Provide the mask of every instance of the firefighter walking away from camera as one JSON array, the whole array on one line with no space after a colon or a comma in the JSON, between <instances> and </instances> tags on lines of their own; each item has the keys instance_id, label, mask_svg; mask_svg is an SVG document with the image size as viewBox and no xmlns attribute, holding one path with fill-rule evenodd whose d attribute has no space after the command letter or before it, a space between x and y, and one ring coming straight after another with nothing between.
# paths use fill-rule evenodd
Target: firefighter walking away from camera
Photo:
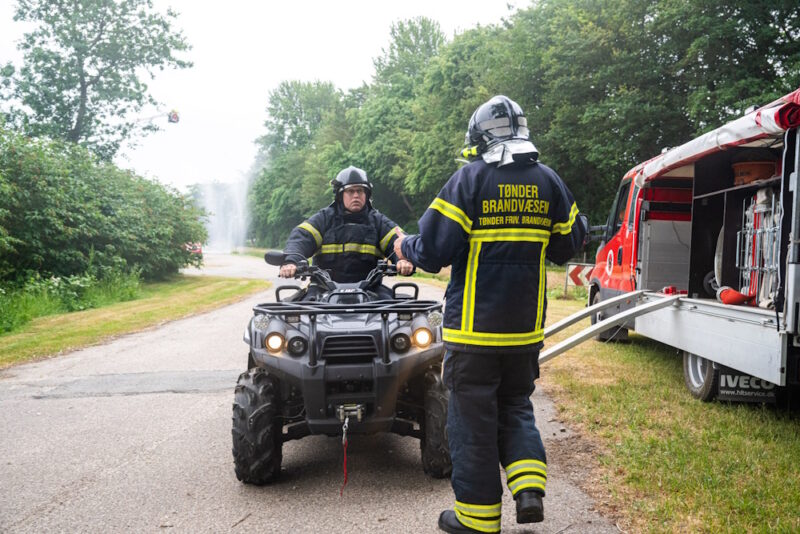
<instances>
[{"instance_id":1,"label":"firefighter walking away from camera","mask_svg":"<svg viewBox=\"0 0 800 534\"><path fill-rule=\"evenodd\" d=\"M539 374L538 355L543 342L546 302L545 259L562 265L583 245L587 222L579 213L573 196L556 172L538 161L538 150L531 144L526 119L519 105L505 96L496 96L477 108L469 122L466 148L463 153L471 161L453 174L419 220L420 234L400 237L394 244L398 255L427 271L438 272L443 266L452 265L451 279L447 289L443 336L447 350L444 362L444 380L450 392L447 426L453 468L451 481L455 496L454 509L440 513L439 528L450 533L499 532L501 523L502 486L498 463L506 470L507 484L516 502L517 523L542 522L547 473L545 450L536 425L530 397Z\"/></svg>"},{"instance_id":2,"label":"firefighter walking away from camera","mask_svg":"<svg viewBox=\"0 0 800 534\"><path fill-rule=\"evenodd\" d=\"M284 250L288 262L281 266L279 276L289 279L295 275L297 263L313 256L314 265L330 271L333 280L342 283L352 283L362 281L377 264L378 260L394 255L393 244L401 230L399 226L372 206L371 199L372 186L364 170L351 166L342 170L331 182L335 197L334 202L294 228L291 232ZM410 275L414 266L407 261L397 261L397 269L401 275ZM391 298L391 291L384 286L379 286L378 291L382 298Z\"/></svg>"}]
</instances>

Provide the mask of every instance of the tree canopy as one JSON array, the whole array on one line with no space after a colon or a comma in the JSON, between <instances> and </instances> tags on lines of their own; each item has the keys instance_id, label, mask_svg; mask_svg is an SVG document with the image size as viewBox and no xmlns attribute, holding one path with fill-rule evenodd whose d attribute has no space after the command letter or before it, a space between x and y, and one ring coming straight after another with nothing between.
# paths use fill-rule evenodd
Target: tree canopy
<instances>
[{"instance_id":1,"label":"tree canopy","mask_svg":"<svg viewBox=\"0 0 800 534\"><path fill-rule=\"evenodd\" d=\"M800 5L790 0L540 0L513 14L502 25L478 27L445 39L436 23L423 17L394 24L388 47L376 58L373 82L346 93L322 82L307 84L286 81L282 86L304 93L302 115L293 115L282 90L270 94L267 133L260 141L262 152L270 154L251 192L254 235L265 245L280 246L291 228L331 199L327 183L342 168L350 164L364 168L375 185L373 204L410 231L440 187L458 167L457 159L471 112L494 94L507 94L524 108L541 161L555 169L565 179L582 209L596 224L604 220L619 179L632 166L742 113L752 104L764 104L800 86ZM287 142L285 132L295 132L297 117L314 117L313 127L303 128L303 144ZM326 100L311 99L317 87L325 87Z\"/></svg>"},{"instance_id":2,"label":"tree canopy","mask_svg":"<svg viewBox=\"0 0 800 534\"><path fill-rule=\"evenodd\" d=\"M157 70L188 67L192 64L178 56L190 48L181 33L172 27L177 14L169 9L164 15L153 10L152 0L18 0L14 20L35 23L35 28L25 35L20 47L24 54L24 63L19 70L8 64L0 72L7 86L10 120L30 135L42 135L84 145L105 159L110 159L124 142L147 130L155 129L151 124L137 122L135 116L146 104L157 105L142 78L144 73L152 77Z\"/></svg>"}]
</instances>

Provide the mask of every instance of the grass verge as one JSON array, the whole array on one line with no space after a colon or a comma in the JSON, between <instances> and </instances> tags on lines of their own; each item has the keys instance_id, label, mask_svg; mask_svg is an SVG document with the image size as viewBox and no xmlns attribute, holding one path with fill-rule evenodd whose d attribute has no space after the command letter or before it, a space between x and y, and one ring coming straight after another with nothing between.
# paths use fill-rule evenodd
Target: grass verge
<instances>
[{"instance_id":1,"label":"grass verge","mask_svg":"<svg viewBox=\"0 0 800 534\"><path fill-rule=\"evenodd\" d=\"M84 311L53 315L37 318L17 331L0 336L0 369L38 357L46 356L98 343L114 336L133 332L168 321L208 311L237 301L248 295L268 288L270 284L263 280L180 276L166 282L142 284L139 299Z\"/></svg>"},{"instance_id":2,"label":"grass verge","mask_svg":"<svg viewBox=\"0 0 800 534\"><path fill-rule=\"evenodd\" d=\"M586 480L586 488L604 508L618 511L625 532L800 532L800 479L796 465L800 456L800 416L760 405L701 403L691 397L683 383L682 361L674 349L634 334L630 343L620 344L589 341L543 366L542 385L559 406L561 417L594 443L594 461L598 468L592 480ZM550 300L547 317L550 324L584 306L582 301ZM579 327L573 327L547 343L551 344L575 332Z\"/></svg>"},{"instance_id":3,"label":"grass verge","mask_svg":"<svg viewBox=\"0 0 800 534\"><path fill-rule=\"evenodd\" d=\"M422 282L429 283L437 287L445 288L449 282L451 270L451 267L446 267L437 273L431 273L418 269L415 272L412 276Z\"/></svg>"},{"instance_id":4,"label":"grass verge","mask_svg":"<svg viewBox=\"0 0 800 534\"><path fill-rule=\"evenodd\" d=\"M122 272L118 270L106 270L99 279L97 274L87 273L62 277L53 276L49 278L32 277L21 286L0 287L0 334L16 331L33 319L49 315L96 308L137 298L141 284L138 272Z\"/></svg>"}]
</instances>

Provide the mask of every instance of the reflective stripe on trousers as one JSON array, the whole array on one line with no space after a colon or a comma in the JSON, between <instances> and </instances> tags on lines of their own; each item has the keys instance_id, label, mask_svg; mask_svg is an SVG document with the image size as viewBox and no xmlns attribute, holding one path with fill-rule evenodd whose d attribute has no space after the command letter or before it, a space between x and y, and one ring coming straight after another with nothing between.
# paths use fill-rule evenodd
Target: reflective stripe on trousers
<instances>
[{"instance_id":1,"label":"reflective stripe on trousers","mask_svg":"<svg viewBox=\"0 0 800 534\"><path fill-rule=\"evenodd\" d=\"M456 501L454 508L458 521L469 527L482 532L500 532L501 505L503 504L499 502L491 505L477 505L464 503Z\"/></svg>"},{"instance_id":2,"label":"reflective stripe on trousers","mask_svg":"<svg viewBox=\"0 0 800 534\"><path fill-rule=\"evenodd\" d=\"M534 389L534 381L538 376L538 351L519 353L479 353L447 351L444 364L444 381L450 391L447 426L453 469L451 481L457 502L468 506L494 506L502 500L502 485L499 465L506 466L509 486L513 495L526 490L535 490L544 495L546 476L546 460L544 447L535 422L530 396Z\"/></svg>"}]
</instances>

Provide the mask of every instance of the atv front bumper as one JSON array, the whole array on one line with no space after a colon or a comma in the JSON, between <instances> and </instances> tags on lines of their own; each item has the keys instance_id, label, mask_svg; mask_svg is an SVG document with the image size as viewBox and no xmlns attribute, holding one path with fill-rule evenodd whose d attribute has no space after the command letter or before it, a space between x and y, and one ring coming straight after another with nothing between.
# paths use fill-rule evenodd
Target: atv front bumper
<instances>
[{"instance_id":1,"label":"atv front bumper","mask_svg":"<svg viewBox=\"0 0 800 534\"><path fill-rule=\"evenodd\" d=\"M387 364L380 356L367 363L332 363L322 359L310 366L308 358L295 358L285 354L275 355L263 349L251 348L251 354L255 362L277 376L280 380L302 392L305 410L305 422L287 427L288 433L283 436L285 440L295 439L311 434L340 435L343 423L341 415L344 410L355 414L355 406L363 413L360 421L352 414L349 419L347 432L364 434L389 431L404 435L416 436L420 431L414 429L413 422L396 418L396 408L398 393L405 382L414 377L422 374L432 365L441 361L444 353L444 345L440 342L433 344L425 350L415 350L402 355L392 354Z\"/></svg>"}]
</instances>

